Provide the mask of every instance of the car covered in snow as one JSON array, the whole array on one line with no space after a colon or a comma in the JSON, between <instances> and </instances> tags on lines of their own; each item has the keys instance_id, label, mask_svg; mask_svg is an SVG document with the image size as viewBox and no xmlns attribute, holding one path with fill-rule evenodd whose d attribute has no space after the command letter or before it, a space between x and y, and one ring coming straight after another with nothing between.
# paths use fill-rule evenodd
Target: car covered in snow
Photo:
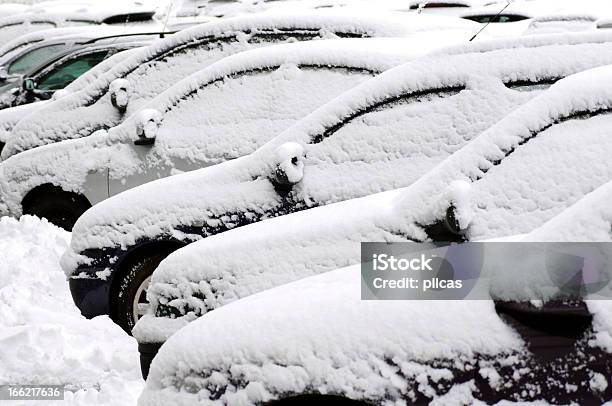
<instances>
[{"instance_id":1,"label":"car covered in snow","mask_svg":"<svg viewBox=\"0 0 612 406\"><path fill-rule=\"evenodd\" d=\"M178 81L226 56L252 48L283 42L301 41L334 37L405 37L419 32L442 31L467 41L474 28L473 23L466 25L461 20L435 16L402 16L382 14L372 16L332 15L321 12L301 15L252 16L214 21L182 31L167 38L159 40L119 64L81 92L44 107L15 127L10 141L2 152L3 159L28 149L63 140L88 136L100 129L108 129L119 124L146 103Z\"/></svg>"},{"instance_id":2,"label":"car covered in snow","mask_svg":"<svg viewBox=\"0 0 612 406\"><path fill-rule=\"evenodd\" d=\"M397 242L449 242L478 241L528 233L521 241L610 241L610 212L603 203L612 177L612 169L604 160L612 150L612 141L608 135L612 119L612 92L598 85L612 76L612 67L605 67L566 79L510 114L409 187L267 220L202 240L173 253L163 261L153 275L148 293L155 312L142 317L133 332L141 344L141 361L150 361L153 341L159 346L174 332L194 329L185 325L202 315L207 320L220 316L233 325L222 307L246 296L293 281L361 262L360 243L364 241ZM548 331L545 321L552 318L568 325L591 318L585 306L568 308L557 303L538 309L523 309L515 302L480 305L477 301L458 306L474 306L465 317L487 318L483 325L499 324L495 310L528 341L527 349L538 356L547 357L547 350L561 341L552 339L556 333L577 339L562 343L572 355L547 363L539 359L521 358L517 366L525 369L518 377L503 368L502 354L484 354L496 372L478 377L472 373L456 382L458 369L449 374L448 383L431 392L409 387L411 401L445 394L453 384L471 382L470 389L488 400L545 401L584 404L610 399L612 394L607 385L587 386L594 375L609 377L612 366L612 355L588 347L592 336L582 337L586 330ZM376 403L400 396L381 392L373 397L365 391L335 393L339 387L322 391ZM313 376L317 385L304 384L298 393L280 391L253 402L316 392L324 383ZM539 318L542 336L532 342L533 334L521 324ZM198 325L227 337L233 337L232 331L198 321ZM437 315L442 308L454 309L457 303L435 302ZM214 400L232 398L240 388L233 387ZM456 334L439 334L439 339L463 342ZM348 308L360 309L358 289ZM210 349L203 341L196 340L188 348ZM180 400L182 388L175 387L166 392ZM176 377L184 383L191 381L190 370ZM534 392L518 391L527 381L534 385ZM335 288L329 289L320 285L330 298L337 299ZM576 363L586 362L590 368L574 372ZM173 387L175 381L164 374L164 387ZM351 285L358 285L359 272L353 269ZM422 306L413 300L404 310ZM437 367L449 368L452 357ZM576 391L566 391L566 385L577 385ZM488 346L497 340L481 337ZM336 328L335 324L322 323L323 328ZM178 348L171 337L168 342L170 348ZM481 346L470 347L469 351L480 352ZM464 330L481 332L482 328L472 327ZM199 366L193 371L208 376ZM190 393L207 390L205 385ZM436 355L428 360L441 362ZM241 364L233 358L229 365ZM296 315L290 311L285 315L290 318ZM417 334L423 330L408 328ZM211 334L201 334L207 341ZM213 356L214 363L223 358Z\"/></svg>"},{"instance_id":3,"label":"car covered in snow","mask_svg":"<svg viewBox=\"0 0 612 406\"><path fill-rule=\"evenodd\" d=\"M129 1L125 2L111 1L106 4L90 3L86 5L80 4L67 4L63 6L50 4L48 8L37 9L19 14L15 14L0 18L0 46L22 35L32 32L56 28L73 26L127 24L133 25L137 24L141 25L158 24L153 18L155 14L155 8L146 5L138 1Z\"/></svg>"},{"instance_id":4,"label":"car covered in snow","mask_svg":"<svg viewBox=\"0 0 612 406\"><path fill-rule=\"evenodd\" d=\"M556 80L582 70L608 63L611 43L557 44L542 46L530 39L508 43L496 50L498 43L478 47L483 52L424 57L388 71L349 91L321 107L250 155L212 167L151 182L96 204L78 220L73 230L71 249L67 252L63 266L70 279L72 294L83 314L89 317L107 313L128 332L140 313L149 275L167 254L193 241L260 220L409 185L425 173L511 111L534 97ZM28 186L23 169L11 176L5 168L3 175L2 194L5 203L13 201L17 208ZM81 161L65 161L75 174L74 167L90 160L79 156ZM33 168L32 159L21 165ZM65 185L76 185L72 177ZM41 170L34 177L41 179Z\"/></svg>"},{"instance_id":5,"label":"car covered in snow","mask_svg":"<svg viewBox=\"0 0 612 406\"><path fill-rule=\"evenodd\" d=\"M161 349L154 361L144 390L139 399L138 406L185 405L310 405L315 404L356 406L405 404L410 405L439 405L518 404L566 404L601 405L612 398L612 356L610 349L612 307L608 301L589 302L588 309L592 319L572 346L559 358L547 361L529 350L529 344L499 312L491 300L447 301L393 301L361 300L360 267L356 265L307 278L251 296L213 311L177 332Z\"/></svg>"},{"instance_id":6,"label":"car covered in snow","mask_svg":"<svg viewBox=\"0 0 612 406\"><path fill-rule=\"evenodd\" d=\"M11 136L12 131L19 121L26 117L45 105L51 102L67 95L78 91L86 87L101 75L129 56L132 52L139 52L137 47L114 54L89 70L63 89L54 92L50 100L38 101L33 103L20 105L20 106L0 110L0 153Z\"/></svg>"},{"instance_id":7,"label":"car covered in snow","mask_svg":"<svg viewBox=\"0 0 612 406\"><path fill-rule=\"evenodd\" d=\"M54 196L42 196L23 205L24 213L42 216L69 230L78 217L94 202L151 180L190 170L213 165L248 154L321 105L348 89L418 54L416 46L411 52L404 39L346 39L330 41L311 41L260 48L229 56L188 77L154 99L122 124L108 131L100 131L92 136L37 148L10 158L0 165L8 176L1 181L17 186L8 170L35 160L38 174L45 172L52 177L30 176L32 192L48 185L57 185ZM83 188L89 192L80 196L69 191ZM71 187L63 181L70 178L78 182ZM65 165L59 167L56 160L60 155Z\"/></svg>"},{"instance_id":8,"label":"car covered in snow","mask_svg":"<svg viewBox=\"0 0 612 406\"><path fill-rule=\"evenodd\" d=\"M49 100L56 91L63 89L82 75L103 61L122 51L147 45L160 34L151 33L136 35L114 35L84 40L80 43L72 40L53 40L49 43L44 43L35 51L27 53L23 58L19 58L9 66L7 73L9 77L0 87L0 109L8 108L43 100Z\"/></svg>"},{"instance_id":9,"label":"car covered in snow","mask_svg":"<svg viewBox=\"0 0 612 406\"><path fill-rule=\"evenodd\" d=\"M73 27L45 30L24 35L0 47L0 86L8 80L24 75L44 62L54 56L68 51L72 48L77 48L115 37L119 38L129 36L136 40L137 35L147 33L154 34L158 31L146 29L105 26L93 28L89 27Z\"/></svg>"},{"instance_id":10,"label":"car covered in snow","mask_svg":"<svg viewBox=\"0 0 612 406\"><path fill-rule=\"evenodd\" d=\"M510 114L407 188L386 192L268 220L226 232L189 245L166 258L152 275L148 296L154 309L137 323L134 334L141 344L144 361L173 332L198 316L241 297L307 276L358 263L361 241L425 241L446 242L477 241L530 232L587 194L612 178L612 169L603 158L612 148L612 142L606 134L612 120L612 92L593 91L612 71L608 66L601 72L585 72L564 80Z\"/></svg>"}]
</instances>

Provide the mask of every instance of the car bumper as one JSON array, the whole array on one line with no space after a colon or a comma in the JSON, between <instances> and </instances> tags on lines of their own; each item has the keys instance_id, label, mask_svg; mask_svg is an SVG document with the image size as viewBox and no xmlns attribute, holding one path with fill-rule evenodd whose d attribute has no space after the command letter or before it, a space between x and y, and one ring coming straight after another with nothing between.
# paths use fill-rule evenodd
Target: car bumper
<instances>
[{"instance_id":1,"label":"car bumper","mask_svg":"<svg viewBox=\"0 0 612 406\"><path fill-rule=\"evenodd\" d=\"M164 343L139 343L138 348L140 355L140 361L141 371L143 379L147 379L152 361L159 350Z\"/></svg>"},{"instance_id":2,"label":"car bumper","mask_svg":"<svg viewBox=\"0 0 612 406\"><path fill-rule=\"evenodd\" d=\"M97 316L109 314L110 310L109 296L110 290L110 281L99 279L73 277L69 279L70 291L74 302L81 312L82 315L87 318L92 318Z\"/></svg>"}]
</instances>

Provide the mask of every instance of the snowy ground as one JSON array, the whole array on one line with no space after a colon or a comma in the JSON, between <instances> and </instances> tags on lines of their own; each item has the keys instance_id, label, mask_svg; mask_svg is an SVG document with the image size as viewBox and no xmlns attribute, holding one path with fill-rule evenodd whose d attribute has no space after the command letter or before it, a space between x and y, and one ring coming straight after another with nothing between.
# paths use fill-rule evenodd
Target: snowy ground
<instances>
[{"instance_id":1,"label":"snowy ground","mask_svg":"<svg viewBox=\"0 0 612 406\"><path fill-rule=\"evenodd\" d=\"M26 216L19 220L5 217L0 220L0 250L2 257L0 264L0 384L61 384L67 386L65 400L56 402L62 406L75 405L134 405L144 385L140 375L137 344L107 317L100 317L90 320L83 318L73 304L65 277L59 265L59 259L69 243L70 234L34 217ZM45 405L51 406L55 402L45 401ZM35 403L30 401L23 404L31 405ZM8 402L12 406L20 402Z\"/></svg>"}]
</instances>

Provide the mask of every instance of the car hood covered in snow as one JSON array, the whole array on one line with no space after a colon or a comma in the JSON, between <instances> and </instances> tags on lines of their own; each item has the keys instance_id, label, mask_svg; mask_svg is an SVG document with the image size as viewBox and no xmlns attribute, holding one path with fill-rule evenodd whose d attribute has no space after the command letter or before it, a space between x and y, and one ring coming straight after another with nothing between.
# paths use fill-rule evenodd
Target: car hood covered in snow
<instances>
[{"instance_id":1,"label":"car hood covered in snow","mask_svg":"<svg viewBox=\"0 0 612 406\"><path fill-rule=\"evenodd\" d=\"M552 76L561 77L604 62L607 53L596 49L600 45L590 44L570 50L563 45L536 49L504 50L478 54L461 55L445 60L434 58L415 61L389 71L348 92L322 107L249 156L204 169L143 185L100 203L83 215L75 225L69 257L89 248L126 247L142 239L168 235L179 235L181 227L204 223L213 228L223 223L232 229L232 213L251 213L255 218L278 204L280 198L267 178L276 163L276 149L287 141L305 145L307 154L304 180L295 191L302 200L329 203L409 185L425 172L462 145L461 140L444 140L444 144L449 143L448 151L433 149L431 153L436 159L411 159L412 154L422 158L421 147L413 147L404 139L374 143L366 152L370 155L363 158L375 164L381 164L379 151L398 148L407 159L394 159L398 167L389 174L373 170L371 165L335 166L343 161L342 143L336 147L334 137L314 143L313 139L377 100L383 100L399 95L462 84L473 78L485 77L490 86L478 94L486 102L489 97L497 101L488 104L496 109L489 114L504 114L535 95L505 88L499 78L522 83ZM330 162L323 156L319 159L317 151L329 144L335 158ZM472 131L485 131L488 117L473 111L483 128L467 127ZM67 270L77 266L77 262L67 261ZM469 139L476 134L460 134ZM499 100L508 100L508 105L502 105ZM363 140L365 146L375 140ZM578 56L570 60L567 53ZM182 240L192 238L183 234ZM431 137L424 131L424 138Z\"/></svg>"},{"instance_id":2,"label":"car hood covered in snow","mask_svg":"<svg viewBox=\"0 0 612 406\"><path fill-rule=\"evenodd\" d=\"M14 130L14 135L2 154L5 159L13 154L38 146L67 139L87 136L97 129L105 128L105 119L113 119L114 125L120 123L122 119L110 103L97 100L106 94L112 81L138 71L148 70L132 86L134 90L125 117L137 110L142 104L168 88L172 84L207 66L223 56L265 44L262 38L271 34L280 34L287 29L308 34L308 38L320 37L404 37L420 32L436 30L447 31L453 35L463 35L467 40L475 28L455 19L433 16L409 16L383 15L370 17L329 15L320 12L303 15L250 16L216 21L187 29L144 48L116 66L85 89L48 106L23 120ZM188 50L216 38L225 38L231 41L233 48L226 44L227 50L220 51L214 47L210 50L199 48L181 58L182 47ZM167 68L160 72L155 67L161 58L176 55ZM248 42L255 37L256 43ZM82 119L74 120L75 116Z\"/></svg>"},{"instance_id":3,"label":"car hood covered in snow","mask_svg":"<svg viewBox=\"0 0 612 406\"><path fill-rule=\"evenodd\" d=\"M610 66L568 77L512 113L408 187L335 204L260 222L213 236L192 244L172 254L161 263L153 275L148 297L159 314L188 316L182 319L146 316L137 324L134 334L141 341L162 341L176 329L195 317L240 298L293 280L356 263L360 261L360 241L429 241L426 226L443 219L449 206L456 208L457 219L471 241L527 233L540 226L590 192L608 181L612 174L605 158L612 148L612 140L607 135L612 115L605 113L584 121L584 111L612 111L612 90L600 87L612 74ZM564 118L577 115L578 119L563 122ZM549 158L543 159L543 149Z\"/></svg>"}]
</instances>

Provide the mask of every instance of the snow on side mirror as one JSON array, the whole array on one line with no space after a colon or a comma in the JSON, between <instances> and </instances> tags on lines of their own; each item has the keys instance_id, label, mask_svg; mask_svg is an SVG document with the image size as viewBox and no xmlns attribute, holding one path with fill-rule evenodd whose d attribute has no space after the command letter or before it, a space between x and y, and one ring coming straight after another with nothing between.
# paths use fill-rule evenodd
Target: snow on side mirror
<instances>
[{"instance_id":1,"label":"snow on side mirror","mask_svg":"<svg viewBox=\"0 0 612 406\"><path fill-rule=\"evenodd\" d=\"M296 184L300 182L303 178L304 172L304 162L305 154L304 147L300 144L292 142L288 142L277 148L275 152L275 168L271 180L277 190L288 191Z\"/></svg>"},{"instance_id":2,"label":"snow on side mirror","mask_svg":"<svg viewBox=\"0 0 612 406\"><path fill-rule=\"evenodd\" d=\"M131 83L125 79L115 79L110 83L109 89L111 100L112 105L120 111L125 112L127 108L132 91Z\"/></svg>"},{"instance_id":3,"label":"snow on side mirror","mask_svg":"<svg viewBox=\"0 0 612 406\"><path fill-rule=\"evenodd\" d=\"M7 80L9 76L6 67L2 66L0 68L0 82L3 82Z\"/></svg>"},{"instance_id":4,"label":"snow on side mirror","mask_svg":"<svg viewBox=\"0 0 612 406\"><path fill-rule=\"evenodd\" d=\"M447 207L443 218L425 227L426 234L434 241L439 242L461 242L465 240L465 235L472 220L471 197L471 183L464 181L455 181L446 188L443 194L441 204Z\"/></svg>"},{"instance_id":5,"label":"snow on side mirror","mask_svg":"<svg viewBox=\"0 0 612 406\"><path fill-rule=\"evenodd\" d=\"M136 125L136 131L138 139L134 143L137 145L150 145L154 144L157 133L162 123L163 119L162 114L158 111L154 109L144 109L138 113Z\"/></svg>"}]
</instances>

